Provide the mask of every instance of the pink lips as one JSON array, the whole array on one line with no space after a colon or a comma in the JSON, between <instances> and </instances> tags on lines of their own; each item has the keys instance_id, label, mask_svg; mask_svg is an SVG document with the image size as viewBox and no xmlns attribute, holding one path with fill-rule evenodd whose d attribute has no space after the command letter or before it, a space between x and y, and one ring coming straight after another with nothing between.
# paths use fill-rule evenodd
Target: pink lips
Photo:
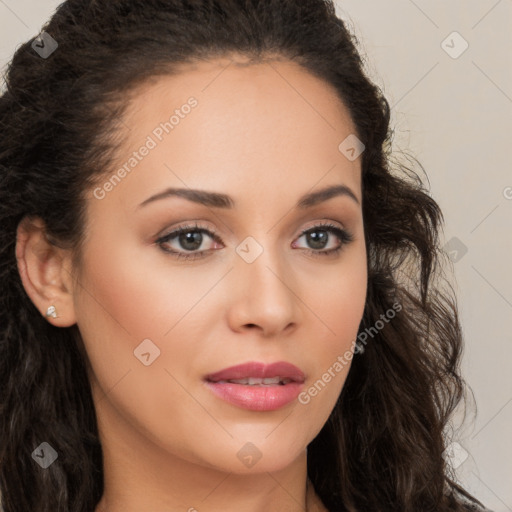
<instances>
[{"instance_id":1,"label":"pink lips","mask_svg":"<svg viewBox=\"0 0 512 512\"><path fill-rule=\"evenodd\" d=\"M226 401L242 408L258 411L270 411L278 409L286 405L296 399L300 392L305 379L304 373L294 365L284 362L278 362L268 365L257 362L248 363L227 368L213 374L207 375L205 379L207 387L216 395ZM228 382L234 380L247 380L252 378L252 384ZM254 383L254 379L258 380L265 379L273 379L268 383L258 382Z\"/></svg>"}]
</instances>

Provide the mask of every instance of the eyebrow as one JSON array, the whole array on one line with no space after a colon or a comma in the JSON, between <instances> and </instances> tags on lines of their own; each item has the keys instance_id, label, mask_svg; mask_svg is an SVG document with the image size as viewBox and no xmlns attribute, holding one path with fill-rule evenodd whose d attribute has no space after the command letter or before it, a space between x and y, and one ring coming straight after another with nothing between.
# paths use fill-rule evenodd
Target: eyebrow
<instances>
[{"instance_id":1,"label":"eyebrow","mask_svg":"<svg viewBox=\"0 0 512 512\"><path fill-rule=\"evenodd\" d=\"M221 193L207 191L187 188L169 188L161 192L150 197L141 203L137 208L142 207L154 202L172 197L180 197L188 200L208 207L228 209L233 209L235 206L235 201L228 195ZM333 185L314 192L308 193L302 196L298 201L295 208L301 210L312 207L331 198L339 196L345 196L352 199L359 205L359 200L352 190L347 185Z\"/></svg>"}]
</instances>

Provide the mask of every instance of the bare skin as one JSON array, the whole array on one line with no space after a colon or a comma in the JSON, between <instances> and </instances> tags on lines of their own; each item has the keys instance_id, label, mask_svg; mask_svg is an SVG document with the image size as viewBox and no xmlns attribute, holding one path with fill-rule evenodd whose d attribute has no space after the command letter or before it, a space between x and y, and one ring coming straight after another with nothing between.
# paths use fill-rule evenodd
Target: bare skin
<instances>
[{"instance_id":1,"label":"bare skin","mask_svg":"<svg viewBox=\"0 0 512 512\"><path fill-rule=\"evenodd\" d=\"M307 448L330 416L350 368L350 361L332 377L332 367L340 355L353 350L366 299L367 274L362 205L360 158L350 162L337 148L355 129L347 110L331 87L295 64L282 61L240 67L226 58L195 65L176 76L161 77L146 84L133 96L120 133L123 142L115 165L99 184L101 191L88 190L86 235L80 268L73 268L70 251L48 244L41 221L25 221L18 227L17 256L24 287L42 314L54 303L59 316L47 320L60 327L78 324L90 364L90 378L104 457L105 492L95 512L230 512L327 511L307 479ZM288 361L305 373L304 391L309 389L331 368L330 381L305 404L296 400L274 411L251 411L220 399L205 384L205 375L247 361ZM227 193L235 203L232 209L201 205L175 195L140 204L170 187ZM179 259L168 251L191 253L177 238L156 242L179 227L196 224L218 235L220 242L203 232L198 259ZM294 208L300 197L332 185L345 185L355 197L342 193L305 209ZM115 186L108 180L151 136L156 144ZM353 235L348 244L324 227L312 230L329 238L322 249L301 232L326 222ZM181 108L178 124L158 139L154 130L192 97L198 102L194 108ZM144 340L149 340L151 362L146 366L134 353ZM248 452L261 458L249 468L240 455ZM259 247L263 250L250 264L236 248L254 255ZM341 246L340 253L317 254Z\"/></svg>"}]
</instances>

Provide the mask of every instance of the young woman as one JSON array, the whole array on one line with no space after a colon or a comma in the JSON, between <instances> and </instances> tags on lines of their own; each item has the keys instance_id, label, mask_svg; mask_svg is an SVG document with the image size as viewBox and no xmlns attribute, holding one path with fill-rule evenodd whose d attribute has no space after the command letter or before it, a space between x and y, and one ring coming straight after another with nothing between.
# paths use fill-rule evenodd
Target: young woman
<instances>
[{"instance_id":1,"label":"young woman","mask_svg":"<svg viewBox=\"0 0 512 512\"><path fill-rule=\"evenodd\" d=\"M0 488L4 512L347 511L448 511L483 510L483 506L456 483L443 455L450 441L444 435L449 417L465 393L459 366L462 342L456 302L444 277L438 235L443 215L414 170L391 164L389 103L364 73L354 39L327 0L68 0L61 5L40 36L18 48L10 65L0 106L0 279Z\"/></svg>"}]
</instances>

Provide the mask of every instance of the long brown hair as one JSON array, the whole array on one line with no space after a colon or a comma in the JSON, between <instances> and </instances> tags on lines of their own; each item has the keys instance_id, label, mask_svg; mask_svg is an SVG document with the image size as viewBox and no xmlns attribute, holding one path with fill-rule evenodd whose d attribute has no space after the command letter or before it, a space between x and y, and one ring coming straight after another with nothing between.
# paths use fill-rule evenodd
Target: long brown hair
<instances>
[{"instance_id":1,"label":"long brown hair","mask_svg":"<svg viewBox=\"0 0 512 512\"><path fill-rule=\"evenodd\" d=\"M438 237L442 220L441 210L411 167L394 160L388 149L391 141L390 108L380 89L367 78L356 40L336 14L331 0L66 0L43 29L59 46L44 59L29 41L19 47L10 63L0 104L0 489L5 512L92 512L103 492L102 453L81 340L76 326L57 329L42 318L22 287L15 259L16 227L26 215L43 218L50 238L79 254L84 235L85 193L97 177L108 172L115 145L112 134L116 132L129 92L154 75L177 73L180 64L238 53L252 57L256 63L273 54L289 59L333 86L348 109L365 149L362 158L363 213L368 254L368 298L360 331L370 330L397 301L403 308L369 340L363 353L356 356L336 406L322 430L308 447L308 474L319 496L331 511L465 511L459 496L471 497L452 480L443 456L446 442L442 433L452 412L463 397L465 384L459 372L462 338L454 293L443 274L443 254ZM44 472L32 459L31 453L44 440L62 455Z\"/></svg>"}]
</instances>

